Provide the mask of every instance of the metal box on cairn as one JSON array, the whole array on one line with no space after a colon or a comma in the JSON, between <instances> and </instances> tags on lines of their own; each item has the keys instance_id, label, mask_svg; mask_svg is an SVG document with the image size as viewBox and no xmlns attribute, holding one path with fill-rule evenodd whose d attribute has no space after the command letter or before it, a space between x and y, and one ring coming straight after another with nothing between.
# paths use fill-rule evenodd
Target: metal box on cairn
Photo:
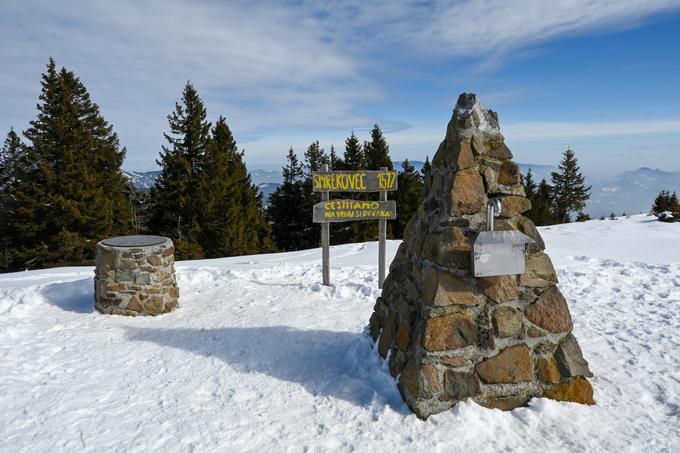
<instances>
[{"instance_id":1,"label":"metal box on cairn","mask_svg":"<svg viewBox=\"0 0 680 453\"><path fill-rule=\"evenodd\" d=\"M482 277L520 274L524 273L528 245L536 242L518 230L502 231L493 231L494 216L500 214L502 207L500 199L490 199L487 205L487 231L479 232L473 243L472 253L473 273L474 277Z\"/></svg>"}]
</instances>

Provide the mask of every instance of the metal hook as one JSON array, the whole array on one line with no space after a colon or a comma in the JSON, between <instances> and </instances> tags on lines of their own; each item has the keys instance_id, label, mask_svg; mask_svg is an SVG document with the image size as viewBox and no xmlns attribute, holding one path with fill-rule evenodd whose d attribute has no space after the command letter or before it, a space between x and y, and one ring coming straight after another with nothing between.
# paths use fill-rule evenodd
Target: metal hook
<instances>
[{"instance_id":1,"label":"metal hook","mask_svg":"<svg viewBox=\"0 0 680 453\"><path fill-rule=\"evenodd\" d=\"M489 198L487 205L487 231L494 231L494 217L500 214L502 209L502 205L500 199L496 198Z\"/></svg>"}]
</instances>

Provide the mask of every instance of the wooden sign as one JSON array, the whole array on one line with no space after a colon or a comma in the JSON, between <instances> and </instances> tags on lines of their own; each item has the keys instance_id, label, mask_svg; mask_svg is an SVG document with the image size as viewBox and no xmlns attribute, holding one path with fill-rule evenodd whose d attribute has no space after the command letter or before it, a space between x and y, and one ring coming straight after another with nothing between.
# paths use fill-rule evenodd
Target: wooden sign
<instances>
[{"instance_id":1,"label":"wooden sign","mask_svg":"<svg viewBox=\"0 0 680 453\"><path fill-rule=\"evenodd\" d=\"M397 190L397 171L391 171L384 167L377 171L328 171L328 165L324 165L324 171L318 171L312 172L313 192L321 192L321 202L314 205L313 210L313 222L321 224L322 260L322 277L323 285L330 286L330 223L363 220L378 220L379 225L378 278L378 287L382 289L385 278L386 244L386 233L387 229L386 220L396 219L396 201L387 201L387 192ZM379 192L379 201L372 201L344 199L330 200L330 192Z\"/></svg>"},{"instance_id":2,"label":"wooden sign","mask_svg":"<svg viewBox=\"0 0 680 453\"><path fill-rule=\"evenodd\" d=\"M332 222L342 222L362 220L391 220L396 219L396 201L366 201L346 199L335 199L333 200L323 201L314 205L313 216L313 222L317 223Z\"/></svg>"},{"instance_id":3,"label":"wooden sign","mask_svg":"<svg viewBox=\"0 0 680 453\"><path fill-rule=\"evenodd\" d=\"M397 171L318 171L312 172L313 191L318 192L367 192L390 191L397 190Z\"/></svg>"}]
</instances>

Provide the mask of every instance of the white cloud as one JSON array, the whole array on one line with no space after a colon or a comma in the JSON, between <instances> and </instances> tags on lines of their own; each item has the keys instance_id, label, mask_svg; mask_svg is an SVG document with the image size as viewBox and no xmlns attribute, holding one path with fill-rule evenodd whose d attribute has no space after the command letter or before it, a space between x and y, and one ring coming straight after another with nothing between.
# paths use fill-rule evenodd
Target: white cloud
<instances>
[{"instance_id":1,"label":"white cloud","mask_svg":"<svg viewBox=\"0 0 680 453\"><path fill-rule=\"evenodd\" d=\"M440 140L443 128L428 134L421 128L404 129L418 118L379 117L379 103L399 93L388 93L385 87L392 78L389 64L409 62L409 56L434 58L480 56L488 61L554 37L623 28L680 5L680 1L584 0L549 2L539 0L422 1L361 0L333 1L211 1L147 0L103 0L60 2L33 0L6 0L0 20L0 98L6 109L0 109L0 130L25 128L32 117L39 90L39 76L49 56L78 73L130 151L128 158L138 169L155 157L167 125L165 118L172 108L186 79L191 79L206 102L211 119L223 113L237 135L277 140L283 145L289 136L308 137L304 143L330 129L340 147L348 130L367 128L376 120L391 130L394 142L425 149ZM509 102L522 93L509 88L492 96L494 103ZM568 126L553 124L552 129L560 133L569 133ZM265 142L250 141L250 149ZM284 154L287 144L276 151ZM539 134L546 130L536 127Z\"/></svg>"},{"instance_id":2,"label":"white cloud","mask_svg":"<svg viewBox=\"0 0 680 453\"><path fill-rule=\"evenodd\" d=\"M666 119L662 120L647 120L584 122L522 122L510 123L503 125L503 132L506 137L510 137L514 140L575 139L598 137L630 135L642 135L680 133L680 119Z\"/></svg>"}]
</instances>

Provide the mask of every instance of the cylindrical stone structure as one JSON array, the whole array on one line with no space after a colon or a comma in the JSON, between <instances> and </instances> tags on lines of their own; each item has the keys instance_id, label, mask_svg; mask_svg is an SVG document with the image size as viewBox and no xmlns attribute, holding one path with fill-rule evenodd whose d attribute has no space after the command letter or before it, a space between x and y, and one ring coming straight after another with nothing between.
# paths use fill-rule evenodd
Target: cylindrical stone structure
<instances>
[{"instance_id":1,"label":"cylindrical stone structure","mask_svg":"<svg viewBox=\"0 0 680 453\"><path fill-rule=\"evenodd\" d=\"M142 315L156 315L172 311L178 304L179 293L174 268L174 246L172 240L161 236L136 235L110 238L98 243L96 247L95 290L95 308L102 313L133 316Z\"/></svg>"}]
</instances>

